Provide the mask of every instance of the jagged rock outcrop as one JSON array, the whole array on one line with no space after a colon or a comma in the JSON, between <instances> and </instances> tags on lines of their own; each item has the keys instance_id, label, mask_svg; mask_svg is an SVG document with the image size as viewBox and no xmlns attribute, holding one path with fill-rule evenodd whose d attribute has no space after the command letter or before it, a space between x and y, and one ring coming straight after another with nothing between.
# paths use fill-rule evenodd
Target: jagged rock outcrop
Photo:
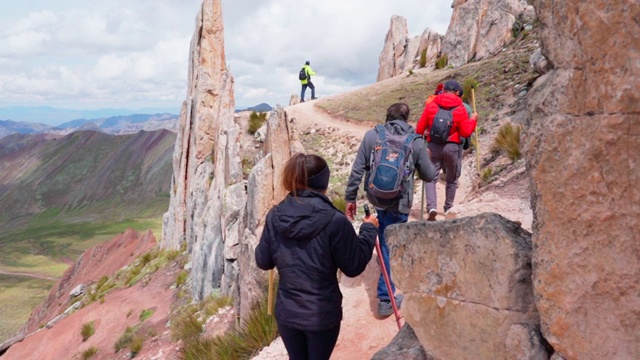
<instances>
[{"instance_id":1,"label":"jagged rock outcrop","mask_svg":"<svg viewBox=\"0 0 640 360\"><path fill-rule=\"evenodd\" d=\"M530 65L538 74L543 75L551 69L551 65L543 54L539 47L530 57Z\"/></svg>"},{"instance_id":2,"label":"jagged rock outcrop","mask_svg":"<svg viewBox=\"0 0 640 360\"><path fill-rule=\"evenodd\" d=\"M387 33L384 46L379 58L379 67L377 81L385 80L401 74L411 69L417 69L421 68L420 57L423 51L426 51L425 56L425 64L424 68L431 69L435 69L435 62L441 49L441 44L443 36L428 28L424 31L422 35L409 38L406 18L395 15L391 17L390 27Z\"/></svg>"},{"instance_id":3,"label":"jagged rock outcrop","mask_svg":"<svg viewBox=\"0 0 640 360\"><path fill-rule=\"evenodd\" d=\"M224 36L220 0L205 0L196 21L196 30L191 43L188 93L182 108L180 126L173 157L173 172L170 206L163 219L163 246L176 249L185 241L191 256L191 287L195 299L201 299L215 288L222 288L224 293L229 293L236 282L233 262L225 260L225 241L228 229L233 228L238 219L238 206L225 206L227 188L241 184L243 179L240 157L239 125L234 121L233 79L227 68L224 50ZM244 191L236 191L234 200L243 203Z\"/></svg>"},{"instance_id":4,"label":"jagged rock outcrop","mask_svg":"<svg viewBox=\"0 0 640 360\"><path fill-rule=\"evenodd\" d=\"M448 54L448 64L456 67L461 66L473 59L480 60L502 49L505 44L512 38L512 29L517 17L524 13L530 14L525 0L456 0L453 4L453 12L449 26L443 40L442 53Z\"/></svg>"},{"instance_id":5,"label":"jagged rock outcrop","mask_svg":"<svg viewBox=\"0 0 640 360\"><path fill-rule=\"evenodd\" d=\"M392 257L394 276L397 285L404 293L403 313L407 322L413 329L428 355L438 359L548 359L538 328L538 315L535 307L531 274L531 235L516 224L496 214L485 213L476 216L441 222L414 222L389 227L386 232Z\"/></svg>"},{"instance_id":6,"label":"jagged rock outcrop","mask_svg":"<svg viewBox=\"0 0 640 360\"><path fill-rule=\"evenodd\" d=\"M377 77L377 81L381 81L393 77L402 73L404 59L405 49L407 44L408 32L407 22L406 18L395 15L391 17L390 27L387 33L384 46L379 58L379 64L380 64Z\"/></svg>"},{"instance_id":7,"label":"jagged rock outcrop","mask_svg":"<svg viewBox=\"0 0 640 360\"><path fill-rule=\"evenodd\" d=\"M405 323L389 345L374 354L371 360L385 360L389 359L400 360L432 360L434 359L426 354L424 348L420 343L414 331L409 324Z\"/></svg>"},{"instance_id":8,"label":"jagged rock outcrop","mask_svg":"<svg viewBox=\"0 0 640 360\"><path fill-rule=\"evenodd\" d=\"M532 186L534 264L534 284L543 333L558 355L566 359L639 359L640 355L640 241L640 98L637 87L640 77L640 2L633 0L612 1L598 0L587 3L577 0L535 0L534 5L542 25L542 52L553 66L552 70L537 81L529 96L529 113L523 136L526 146L525 155Z\"/></svg>"}]
</instances>

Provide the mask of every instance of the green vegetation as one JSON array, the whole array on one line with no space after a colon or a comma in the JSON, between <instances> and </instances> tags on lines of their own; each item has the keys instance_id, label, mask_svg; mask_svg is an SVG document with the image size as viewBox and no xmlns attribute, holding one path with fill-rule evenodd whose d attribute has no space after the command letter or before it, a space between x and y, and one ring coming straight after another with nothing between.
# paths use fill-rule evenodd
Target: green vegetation
<instances>
[{"instance_id":1,"label":"green vegetation","mask_svg":"<svg viewBox=\"0 0 640 360\"><path fill-rule=\"evenodd\" d=\"M154 313L154 310L150 309L145 309L140 313L139 318L140 322L143 322L150 318Z\"/></svg>"},{"instance_id":2,"label":"green vegetation","mask_svg":"<svg viewBox=\"0 0 640 360\"><path fill-rule=\"evenodd\" d=\"M346 209L346 200L343 198L345 197L336 196L332 198L332 202L334 206L337 209L344 213L345 213Z\"/></svg>"},{"instance_id":3,"label":"green vegetation","mask_svg":"<svg viewBox=\"0 0 640 360\"><path fill-rule=\"evenodd\" d=\"M263 113L258 113L254 111L252 111L250 115L249 120L248 132L253 135L262 126L266 120L267 113L261 112Z\"/></svg>"},{"instance_id":4,"label":"green vegetation","mask_svg":"<svg viewBox=\"0 0 640 360\"><path fill-rule=\"evenodd\" d=\"M87 360L91 358L98 353L98 349L97 348L92 346L84 351L83 352L81 356L81 359L83 360Z\"/></svg>"},{"instance_id":5,"label":"green vegetation","mask_svg":"<svg viewBox=\"0 0 640 360\"><path fill-rule=\"evenodd\" d=\"M437 59L435 65L436 69L442 69L447 68L448 62L448 56L445 52L444 54L443 54Z\"/></svg>"},{"instance_id":6,"label":"green vegetation","mask_svg":"<svg viewBox=\"0 0 640 360\"><path fill-rule=\"evenodd\" d=\"M408 75L410 76L413 75L414 71L413 73L413 69L409 69L408 71Z\"/></svg>"},{"instance_id":7,"label":"green vegetation","mask_svg":"<svg viewBox=\"0 0 640 360\"><path fill-rule=\"evenodd\" d=\"M501 126L497 134L491 147L491 152L496 153L505 153L508 158L513 162L514 162L521 158L520 145L520 140L521 126L519 125L514 126L510 123L506 123Z\"/></svg>"},{"instance_id":8,"label":"green vegetation","mask_svg":"<svg viewBox=\"0 0 640 360\"><path fill-rule=\"evenodd\" d=\"M0 339L7 339L18 331L26 322L29 318L31 311L46 297L55 280L45 280L21 276L15 276L0 274L0 315Z\"/></svg>"},{"instance_id":9,"label":"green vegetation","mask_svg":"<svg viewBox=\"0 0 640 360\"><path fill-rule=\"evenodd\" d=\"M481 175L482 182L484 183L488 183L492 177L493 175L493 169L489 167L489 168L484 169Z\"/></svg>"},{"instance_id":10,"label":"green vegetation","mask_svg":"<svg viewBox=\"0 0 640 360\"><path fill-rule=\"evenodd\" d=\"M189 272L183 269L179 271L176 277L176 286L179 287L180 287L185 284L188 278Z\"/></svg>"},{"instance_id":11,"label":"green vegetation","mask_svg":"<svg viewBox=\"0 0 640 360\"><path fill-rule=\"evenodd\" d=\"M83 342L87 340L93 335L95 334L95 330L94 323L93 321L82 324L81 333L81 334L83 341Z\"/></svg>"},{"instance_id":12,"label":"green vegetation","mask_svg":"<svg viewBox=\"0 0 640 360\"><path fill-rule=\"evenodd\" d=\"M202 336L201 332L197 332L192 319L190 326L193 328L180 334L182 336L192 335L193 336L179 338L183 341L182 355L184 359L205 359L212 358L224 360L249 359L274 340L277 336L277 327L274 316L267 315L266 303L266 299L255 306L247 321L242 324L237 328L223 335L214 337L208 337Z\"/></svg>"},{"instance_id":13,"label":"green vegetation","mask_svg":"<svg viewBox=\"0 0 640 360\"><path fill-rule=\"evenodd\" d=\"M134 328L128 326L125 330L125 331L118 339L114 345L114 349L116 353L123 349L127 347L132 343L135 332Z\"/></svg>"},{"instance_id":14,"label":"green vegetation","mask_svg":"<svg viewBox=\"0 0 640 360\"><path fill-rule=\"evenodd\" d=\"M419 64L420 68L424 68L426 66L427 56L428 47L424 47L426 48L422 50L420 54Z\"/></svg>"},{"instance_id":15,"label":"green vegetation","mask_svg":"<svg viewBox=\"0 0 640 360\"><path fill-rule=\"evenodd\" d=\"M132 354L132 357L135 357L141 350L143 346L144 340L145 340L143 336L137 334L133 336L129 345L129 348Z\"/></svg>"},{"instance_id":16,"label":"green vegetation","mask_svg":"<svg viewBox=\"0 0 640 360\"><path fill-rule=\"evenodd\" d=\"M471 105L471 89L474 89L474 91L478 88L479 84L477 80L475 78L471 77L466 77L468 78L465 78L462 86L463 88L463 93L462 100L468 104Z\"/></svg>"}]
</instances>

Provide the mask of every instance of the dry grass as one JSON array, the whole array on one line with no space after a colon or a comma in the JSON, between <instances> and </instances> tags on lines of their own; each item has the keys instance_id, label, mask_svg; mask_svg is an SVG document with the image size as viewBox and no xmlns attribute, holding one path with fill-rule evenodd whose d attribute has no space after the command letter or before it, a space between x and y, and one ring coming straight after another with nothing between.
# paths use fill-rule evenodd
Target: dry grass
<instances>
[{"instance_id":1,"label":"dry grass","mask_svg":"<svg viewBox=\"0 0 640 360\"><path fill-rule=\"evenodd\" d=\"M507 123L501 126L495 138L491 148L491 152L503 153L513 162L514 162L521 158L520 144L521 125L514 125L510 123Z\"/></svg>"}]
</instances>

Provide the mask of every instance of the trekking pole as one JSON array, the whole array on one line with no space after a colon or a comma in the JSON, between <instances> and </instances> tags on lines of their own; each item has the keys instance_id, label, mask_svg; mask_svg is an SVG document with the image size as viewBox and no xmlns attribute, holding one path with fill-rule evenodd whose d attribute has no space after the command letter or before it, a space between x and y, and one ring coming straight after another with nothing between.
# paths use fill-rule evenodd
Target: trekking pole
<instances>
[{"instance_id":1,"label":"trekking pole","mask_svg":"<svg viewBox=\"0 0 640 360\"><path fill-rule=\"evenodd\" d=\"M272 269L270 270L269 271L269 280L268 293L267 314L272 316L273 312L273 295L274 289L274 270Z\"/></svg>"},{"instance_id":2,"label":"trekking pole","mask_svg":"<svg viewBox=\"0 0 640 360\"><path fill-rule=\"evenodd\" d=\"M480 148L477 124L476 126L475 132L476 148L476 155L477 173L480 174ZM474 113L476 113L476 107L475 96L474 87L472 87L471 90L471 95L473 110Z\"/></svg>"},{"instance_id":3,"label":"trekking pole","mask_svg":"<svg viewBox=\"0 0 640 360\"><path fill-rule=\"evenodd\" d=\"M376 235L376 250L378 254L378 259L385 282L396 320L399 331L401 330L402 326L400 321L401 317L398 310L393 292L390 281L384 261L382 254L381 247L378 237ZM364 206L365 217L367 218L371 215L370 210L366 203Z\"/></svg>"}]
</instances>

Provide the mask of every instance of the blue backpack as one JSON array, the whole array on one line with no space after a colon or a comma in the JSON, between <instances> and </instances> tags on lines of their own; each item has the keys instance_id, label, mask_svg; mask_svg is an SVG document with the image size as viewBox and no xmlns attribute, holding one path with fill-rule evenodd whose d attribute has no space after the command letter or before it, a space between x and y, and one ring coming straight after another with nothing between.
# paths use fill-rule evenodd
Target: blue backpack
<instances>
[{"instance_id":1,"label":"blue backpack","mask_svg":"<svg viewBox=\"0 0 640 360\"><path fill-rule=\"evenodd\" d=\"M371 195L380 199L393 199L399 197L404 189L404 182L413 171L412 156L413 151L412 144L417 135L411 131L406 134L401 135L397 135L390 132L382 125L376 125L378 136L377 140L370 157L370 172L368 182L364 189Z\"/></svg>"}]
</instances>

